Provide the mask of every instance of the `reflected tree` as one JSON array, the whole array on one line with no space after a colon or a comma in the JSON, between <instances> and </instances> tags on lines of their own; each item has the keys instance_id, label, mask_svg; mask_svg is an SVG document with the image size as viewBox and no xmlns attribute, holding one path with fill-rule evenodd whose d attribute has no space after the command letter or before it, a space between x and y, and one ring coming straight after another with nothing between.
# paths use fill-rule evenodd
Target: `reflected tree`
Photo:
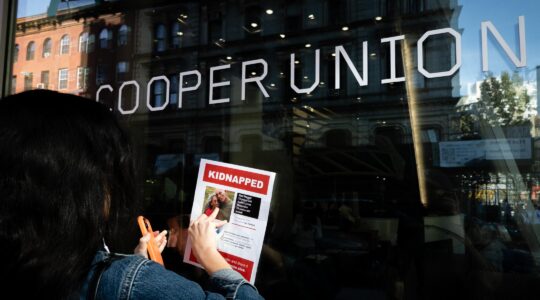
<instances>
[{"instance_id":1,"label":"reflected tree","mask_svg":"<svg viewBox=\"0 0 540 300\"><path fill-rule=\"evenodd\" d=\"M471 134L475 132L475 126L499 126L503 127L512 126L530 126L531 122L527 113L531 108L531 98L527 91L523 78L516 72L511 75L507 72L502 72L500 79L489 73L486 78L480 85L480 96L477 103L472 107L461 112L460 123L460 129L463 134Z\"/></svg>"}]
</instances>

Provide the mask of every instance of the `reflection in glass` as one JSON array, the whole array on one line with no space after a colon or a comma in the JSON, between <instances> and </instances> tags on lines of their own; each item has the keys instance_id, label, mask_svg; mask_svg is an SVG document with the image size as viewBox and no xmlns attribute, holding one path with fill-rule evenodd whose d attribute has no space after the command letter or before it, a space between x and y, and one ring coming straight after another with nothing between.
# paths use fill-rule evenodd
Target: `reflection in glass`
<instances>
[{"instance_id":1,"label":"reflection in glass","mask_svg":"<svg viewBox=\"0 0 540 300\"><path fill-rule=\"evenodd\" d=\"M144 177L144 204L148 217L157 222L184 219L190 210L201 157L273 171L278 174L256 285L266 299L534 299L538 294L540 255L539 193L540 189L538 85L540 43L534 39L539 23L540 4L533 0L510 4L504 1L375 1L369 0L273 1L121 1L60 5L56 16L35 15L18 18L13 53L12 91L32 88L32 75L51 69L49 87L94 98L99 89L100 101L112 109L132 133L144 163L140 170ZM68 53L61 60L36 58L39 66L17 59L18 44L27 49L26 60L34 60L35 43L66 35L79 37L79 50ZM183 266L176 247L170 251L170 268L199 281L196 272ZM526 25L527 66L517 66L514 61L521 61L520 19L523 14ZM487 24L488 20L507 43L506 50ZM482 70L483 52L489 53L489 73ZM157 168L167 157L175 160L165 168ZM71 86L69 74L77 74L77 86ZM100 50L92 52L97 35ZM162 79L149 81L158 76L168 77L169 85ZM169 95L169 105L160 109ZM212 104L210 97L224 101ZM43 72L39 83L45 84Z\"/></svg>"}]
</instances>

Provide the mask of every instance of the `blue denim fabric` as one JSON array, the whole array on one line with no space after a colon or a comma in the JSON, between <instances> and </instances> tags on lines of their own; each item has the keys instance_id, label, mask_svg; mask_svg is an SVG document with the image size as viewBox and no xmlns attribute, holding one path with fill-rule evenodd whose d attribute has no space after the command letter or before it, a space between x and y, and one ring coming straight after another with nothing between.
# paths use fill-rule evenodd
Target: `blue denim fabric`
<instances>
[{"instance_id":1,"label":"blue denim fabric","mask_svg":"<svg viewBox=\"0 0 540 300\"><path fill-rule=\"evenodd\" d=\"M158 264L141 256L115 254L120 257L113 261L111 265L103 272L96 290L95 299L219 299L264 299L258 293L254 286L249 283L236 271L226 269L215 272L210 278L213 291L204 291L198 284L170 271ZM80 292L80 299L86 299L91 291L88 290L97 264L107 258L110 254L104 251L99 251L93 261L92 268Z\"/></svg>"}]
</instances>

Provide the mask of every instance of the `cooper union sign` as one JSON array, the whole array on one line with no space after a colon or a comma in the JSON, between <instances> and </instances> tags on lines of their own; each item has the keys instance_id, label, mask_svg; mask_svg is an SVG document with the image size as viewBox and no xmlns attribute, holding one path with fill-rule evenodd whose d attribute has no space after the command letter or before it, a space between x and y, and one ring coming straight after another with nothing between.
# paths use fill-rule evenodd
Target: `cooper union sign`
<instances>
[{"instance_id":1,"label":"cooper union sign","mask_svg":"<svg viewBox=\"0 0 540 300\"><path fill-rule=\"evenodd\" d=\"M454 28L445 28L427 31L417 40L417 69L425 78L435 78L452 76L458 71L462 63L461 35ZM488 32L492 35L512 63L517 67L526 67L526 57L525 22L524 16L518 16L519 57L511 49L491 21L481 22L481 43L482 71L489 71L489 64L487 42ZM447 35L454 39L455 57L453 66L446 71L436 72L430 72L424 66L424 42L428 39L438 35ZM335 72L334 89L340 89L341 84L340 69L344 60L347 68L352 72L360 87L368 85L368 41L362 41L361 75L358 69L353 63L349 55L343 46L339 45L334 48L335 60ZM245 100L246 84L256 84L266 99L270 96L262 83L268 72L268 62L264 59L261 58L242 62L241 81L241 101ZM122 82L118 89L117 109L122 114L132 114L138 109L140 100L140 84L134 80ZM313 92L320 83L320 49L316 49L314 53L314 79L311 86L302 89L295 84L295 53L291 53L289 62L290 68L290 88L298 94L307 94ZM190 70L179 73L178 96L178 108L182 108L182 93L198 90L201 84L201 72L197 70ZM405 77L396 77L396 44L406 39L405 35L381 38L380 43L388 46L390 51L390 77L381 79L382 84L405 82ZM231 63L209 67L208 104L229 103L231 98L214 98L214 88L227 86L231 85L230 81L215 81L216 73L231 68ZM151 78L146 85L146 105L150 111L162 111L169 105L169 93L165 93L165 101L159 106L154 106L151 102L150 92L152 84L160 80L165 83L166 91L170 90L170 81L166 76L162 75ZM135 104L129 109L123 108L122 101L123 89L128 86L133 86L135 90ZM247 66L258 65L262 68L262 74L255 76L248 77L246 72ZM95 100L99 101L101 94L107 90L112 93L115 89L109 84L98 87ZM185 79L190 77L196 79L192 85L183 85Z\"/></svg>"}]
</instances>

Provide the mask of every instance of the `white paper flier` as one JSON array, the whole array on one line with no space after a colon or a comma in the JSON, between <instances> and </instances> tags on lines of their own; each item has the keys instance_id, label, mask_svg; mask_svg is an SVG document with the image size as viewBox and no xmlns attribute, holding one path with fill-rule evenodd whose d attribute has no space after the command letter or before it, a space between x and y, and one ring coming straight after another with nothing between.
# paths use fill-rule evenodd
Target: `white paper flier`
<instances>
[{"instance_id":1,"label":"white paper flier","mask_svg":"<svg viewBox=\"0 0 540 300\"><path fill-rule=\"evenodd\" d=\"M215 207L220 207L217 219L229 221L228 223L220 228L217 233L218 238L217 243L218 250L228 263L248 281L254 284L267 224L275 177L275 173L242 166L202 159L200 165L190 220L195 220L202 214L210 215ZM191 241L188 239L184 256L184 262L201 267L192 252Z\"/></svg>"}]
</instances>

